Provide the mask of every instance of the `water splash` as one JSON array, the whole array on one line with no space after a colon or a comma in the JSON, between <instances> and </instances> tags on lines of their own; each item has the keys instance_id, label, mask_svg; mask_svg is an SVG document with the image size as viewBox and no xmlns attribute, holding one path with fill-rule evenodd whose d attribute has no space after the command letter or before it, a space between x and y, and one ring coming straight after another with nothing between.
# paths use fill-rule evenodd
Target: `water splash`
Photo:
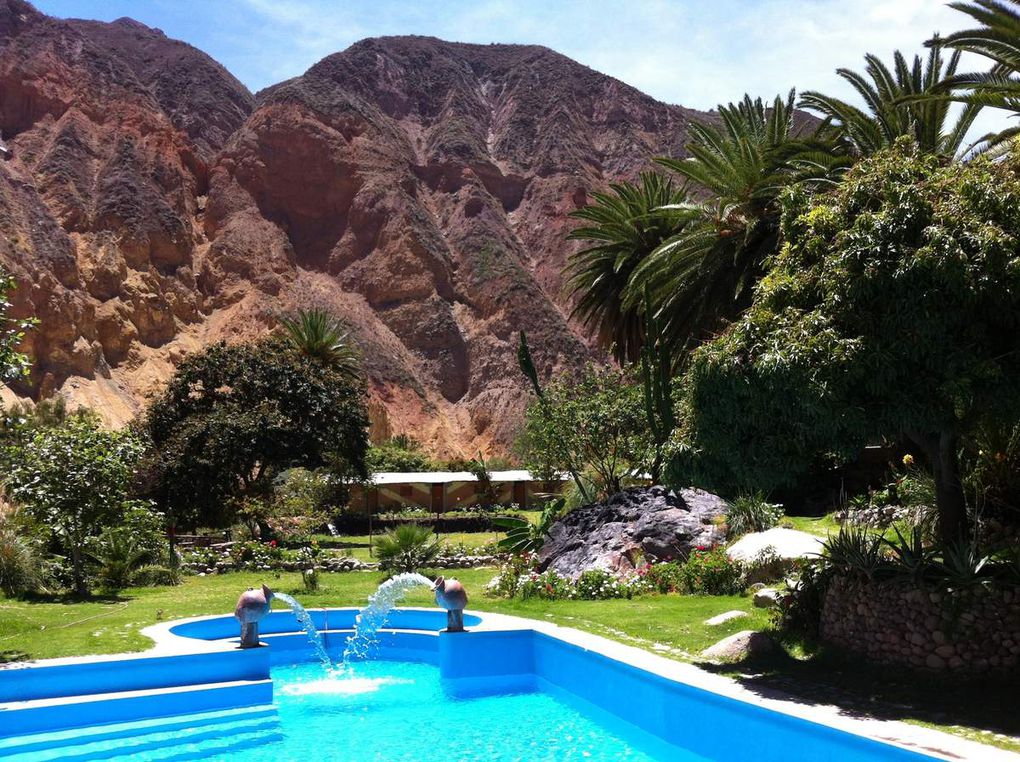
<instances>
[{"instance_id":1,"label":"water splash","mask_svg":"<svg viewBox=\"0 0 1020 762\"><path fill-rule=\"evenodd\" d=\"M316 627L311 617L302 605L291 596L285 593L275 592L274 597L284 601L292 610L295 616L311 643L319 660L327 672L331 673L333 669L333 664L326 649L323 637Z\"/></svg>"},{"instance_id":2,"label":"water splash","mask_svg":"<svg viewBox=\"0 0 1020 762\"><path fill-rule=\"evenodd\" d=\"M390 613L409 590L415 587L423 586L432 587L433 582L423 575L411 572L405 572L397 575L382 583L376 591L369 598L367 606L361 609L355 620L354 632L347 640L343 656L344 663L367 659L378 643L377 633L387 622Z\"/></svg>"}]
</instances>

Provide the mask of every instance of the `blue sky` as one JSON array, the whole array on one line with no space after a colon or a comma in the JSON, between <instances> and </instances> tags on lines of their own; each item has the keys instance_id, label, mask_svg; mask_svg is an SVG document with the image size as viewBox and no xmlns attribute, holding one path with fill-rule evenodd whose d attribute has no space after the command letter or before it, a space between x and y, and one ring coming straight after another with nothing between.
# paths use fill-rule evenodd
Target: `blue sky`
<instances>
[{"instance_id":1,"label":"blue sky","mask_svg":"<svg viewBox=\"0 0 1020 762\"><path fill-rule=\"evenodd\" d=\"M201 48L223 64L253 91L301 73L318 60L364 37L401 34L424 34L457 41L543 44L662 100L702 109L741 97L745 92L768 97L791 88L816 89L853 97L834 72L839 65L859 69L866 51L888 58L894 49L917 52L934 31L945 33L972 25L970 18L948 7L940 0L623 0L292 0L34 0L39 9L52 15L110 20L127 15ZM981 130L1007 124L1001 113L989 112L982 118Z\"/></svg>"}]
</instances>

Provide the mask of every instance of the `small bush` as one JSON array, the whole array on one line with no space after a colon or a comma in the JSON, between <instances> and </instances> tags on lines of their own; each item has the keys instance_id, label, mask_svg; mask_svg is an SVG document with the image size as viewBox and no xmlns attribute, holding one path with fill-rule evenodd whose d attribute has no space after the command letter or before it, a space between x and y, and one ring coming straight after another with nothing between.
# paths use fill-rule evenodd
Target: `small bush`
<instances>
[{"instance_id":1,"label":"small bush","mask_svg":"<svg viewBox=\"0 0 1020 762\"><path fill-rule=\"evenodd\" d=\"M136 572L151 560L152 553L142 545L139 538L132 533L130 529L123 527L116 527L105 531L99 540L97 550L90 554L99 567L97 580L104 589L114 591L123 589L132 585Z\"/></svg>"},{"instance_id":2,"label":"small bush","mask_svg":"<svg viewBox=\"0 0 1020 762\"><path fill-rule=\"evenodd\" d=\"M644 579L650 589L663 594L681 592L684 586L684 580L680 564L676 562L664 562L647 566L642 571Z\"/></svg>"},{"instance_id":3,"label":"small bush","mask_svg":"<svg viewBox=\"0 0 1020 762\"><path fill-rule=\"evenodd\" d=\"M510 556L507 562L501 567L499 573L485 586L485 594L491 597L510 598L516 594L521 576L533 571L533 556L527 552Z\"/></svg>"},{"instance_id":4,"label":"small bush","mask_svg":"<svg viewBox=\"0 0 1020 762\"><path fill-rule=\"evenodd\" d=\"M611 572L600 569L592 569L582 573L574 584L574 591L577 598L584 600L601 600L619 598L630 598L633 594L631 587Z\"/></svg>"},{"instance_id":5,"label":"small bush","mask_svg":"<svg viewBox=\"0 0 1020 762\"><path fill-rule=\"evenodd\" d=\"M563 577L552 571L548 571L542 574L535 572L523 575L519 578L515 592L517 596L524 600L535 598L550 600L559 600L573 597L573 587L569 579Z\"/></svg>"},{"instance_id":6,"label":"small bush","mask_svg":"<svg viewBox=\"0 0 1020 762\"><path fill-rule=\"evenodd\" d=\"M720 548L694 550L680 569L682 591L693 594L718 595L738 595L744 590L743 572L739 563L730 559L724 549Z\"/></svg>"},{"instance_id":7,"label":"small bush","mask_svg":"<svg viewBox=\"0 0 1020 762\"><path fill-rule=\"evenodd\" d=\"M783 517L783 507L778 504L773 504L766 501L761 493L755 495L738 497L729 507L726 513L727 530L730 537L735 537L747 533L764 531L776 526Z\"/></svg>"},{"instance_id":8,"label":"small bush","mask_svg":"<svg viewBox=\"0 0 1020 762\"><path fill-rule=\"evenodd\" d=\"M168 586L175 586L180 584L181 576L178 569L156 564L148 564L137 569L131 577L131 585L145 587Z\"/></svg>"},{"instance_id":9,"label":"small bush","mask_svg":"<svg viewBox=\"0 0 1020 762\"><path fill-rule=\"evenodd\" d=\"M414 572L430 566L440 554L441 548L439 541L430 528L411 524L403 524L375 540L376 554L382 570L398 572Z\"/></svg>"},{"instance_id":10,"label":"small bush","mask_svg":"<svg viewBox=\"0 0 1020 762\"><path fill-rule=\"evenodd\" d=\"M234 543L230 551L230 555L235 567L249 570L262 571L270 569L284 555L275 540L265 543L254 540Z\"/></svg>"},{"instance_id":11,"label":"small bush","mask_svg":"<svg viewBox=\"0 0 1020 762\"><path fill-rule=\"evenodd\" d=\"M39 591L45 587L45 566L36 543L24 532L15 509L0 503L0 591L9 596L19 596Z\"/></svg>"},{"instance_id":12,"label":"small bush","mask_svg":"<svg viewBox=\"0 0 1020 762\"><path fill-rule=\"evenodd\" d=\"M774 626L780 631L797 635L814 640L818 635L826 592L832 577L831 571L822 562L816 561L807 564L802 570L797 582L786 595L779 598L779 606L773 610L771 615Z\"/></svg>"}]
</instances>

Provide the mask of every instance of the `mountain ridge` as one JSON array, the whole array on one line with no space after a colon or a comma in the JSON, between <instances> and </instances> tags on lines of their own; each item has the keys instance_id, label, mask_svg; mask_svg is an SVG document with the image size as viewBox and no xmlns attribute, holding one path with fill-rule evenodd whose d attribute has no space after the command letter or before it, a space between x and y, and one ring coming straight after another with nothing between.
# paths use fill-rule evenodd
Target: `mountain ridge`
<instances>
[{"instance_id":1,"label":"mountain ridge","mask_svg":"<svg viewBox=\"0 0 1020 762\"><path fill-rule=\"evenodd\" d=\"M254 337L272 328L281 313L312 304L333 310L347 323L363 354L369 376L375 436L412 432L437 453L505 452L515 437L529 392L514 368L517 331L528 330L542 375L577 368L598 356L583 329L570 322L561 269L577 243L566 243L570 212L610 182L633 177L657 154L681 155L688 122L707 115L663 103L542 46L455 43L419 36L369 38L322 59L300 75L252 94L222 66L197 49L132 20L105 22L51 19L20 0L0 0L0 92L21 96L0 95L0 127L10 138L15 157L0 166L0 260L19 280L14 311L41 317L26 346L35 358L31 382L16 391L36 396L57 393L98 408L110 424L124 423L160 388L182 357L210 341ZM35 224L53 232L42 240L30 235Z\"/></svg>"}]
</instances>

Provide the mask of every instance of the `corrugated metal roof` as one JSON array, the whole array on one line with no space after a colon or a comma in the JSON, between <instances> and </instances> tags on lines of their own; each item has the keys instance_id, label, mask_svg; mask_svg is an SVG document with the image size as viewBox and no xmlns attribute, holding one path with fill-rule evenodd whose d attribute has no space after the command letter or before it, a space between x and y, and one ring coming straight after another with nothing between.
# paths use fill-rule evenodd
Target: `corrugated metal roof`
<instances>
[{"instance_id":1,"label":"corrugated metal roof","mask_svg":"<svg viewBox=\"0 0 1020 762\"><path fill-rule=\"evenodd\" d=\"M373 474L373 483L377 485L402 484L428 484L477 481L476 476L470 472L379 472ZM510 470L508 471L496 471L490 472L491 481L498 482L536 481L528 470ZM558 480L563 480L562 475Z\"/></svg>"}]
</instances>

